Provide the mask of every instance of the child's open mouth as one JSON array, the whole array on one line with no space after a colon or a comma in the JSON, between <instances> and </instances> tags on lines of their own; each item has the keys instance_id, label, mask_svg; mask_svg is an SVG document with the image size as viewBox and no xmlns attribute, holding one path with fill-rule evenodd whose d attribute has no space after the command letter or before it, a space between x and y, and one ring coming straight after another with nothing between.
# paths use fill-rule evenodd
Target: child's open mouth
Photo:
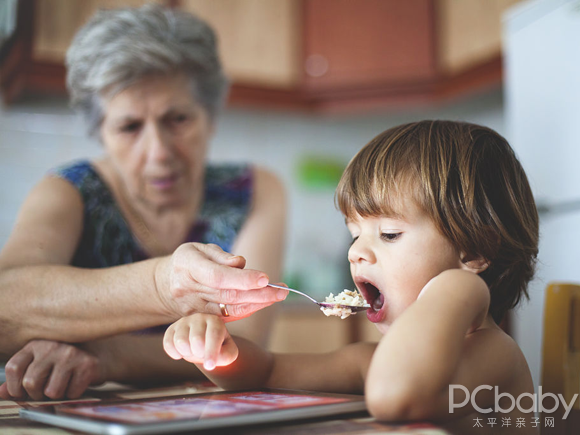
<instances>
[{"instance_id":1,"label":"child's open mouth","mask_svg":"<svg viewBox=\"0 0 580 435\"><path fill-rule=\"evenodd\" d=\"M384 316L384 297L376 286L365 278L355 279L355 284L365 299L371 306L367 311L367 317L371 322L376 323L382 321Z\"/></svg>"}]
</instances>

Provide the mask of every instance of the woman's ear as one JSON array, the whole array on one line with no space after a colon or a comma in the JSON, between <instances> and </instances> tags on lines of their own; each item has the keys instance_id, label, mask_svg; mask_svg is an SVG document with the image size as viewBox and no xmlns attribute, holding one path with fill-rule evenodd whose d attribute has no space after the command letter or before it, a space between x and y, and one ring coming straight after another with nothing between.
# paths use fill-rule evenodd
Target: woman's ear
<instances>
[{"instance_id":1,"label":"woman's ear","mask_svg":"<svg viewBox=\"0 0 580 435\"><path fill-rule=\"evenodd\" d=\"M470 271L477 274L481 273L489 267L489 262L481 256L470 256L463 253L461 255L461 269Z\"/></svg>"}]
</instances>

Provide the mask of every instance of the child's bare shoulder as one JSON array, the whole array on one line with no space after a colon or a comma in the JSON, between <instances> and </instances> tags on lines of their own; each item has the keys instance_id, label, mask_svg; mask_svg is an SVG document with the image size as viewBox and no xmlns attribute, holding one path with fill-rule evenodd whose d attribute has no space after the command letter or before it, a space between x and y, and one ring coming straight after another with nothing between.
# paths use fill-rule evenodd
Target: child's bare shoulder
<instances>
[{"instance_id":1,"label":"child's bare shoulder","mask_svg":"<svg viewBox=\"0 0 580 435\"><path fill-rule=\"evenodd\" d=\"M476 369L481 369L483 375L490 380L489 385L497 385L509 390L533 391L533 383L527 362L523 353L514 339L495 324L489 316L482 326L476 331L465 337L465 348L467 357L473 360Z\"/></svg>"},{"instance_id":2,"label":"child's bare shoulder","mask_svg":"<svg viewBox=\"0 0 580 435\"><path fill-rule=\"evenodd\" d=\"M471 346L482 347L491 350L501 351L503 355L494 355L494 357L499 357L513 363L523 360L525 363L525 359L521 350L513 338L511 337L502 329L488 316L480 328L466 337L466 342Z\"/></svg>"}]
</instances>

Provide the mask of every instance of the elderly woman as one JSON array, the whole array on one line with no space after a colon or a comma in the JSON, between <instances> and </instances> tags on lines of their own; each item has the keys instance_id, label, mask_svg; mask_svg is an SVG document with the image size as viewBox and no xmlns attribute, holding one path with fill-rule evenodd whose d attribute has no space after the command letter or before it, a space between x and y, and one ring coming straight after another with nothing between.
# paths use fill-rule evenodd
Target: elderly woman
<instances>
[{"instance_id":1,"label":"elderly woman","mask_svg":"<svg viewBox=\"0 0 580 435\"><path fill-rule=\"evenodd\" d=\"M227 91L227 82L222 71L212 30L202 21L186 13L151 5L136 9L100 11L76 36L67 54L68 84L73 104L87 119L90 132L101 141L105 153L101 160L76 162L50 172L33 190L24 203L13 231L0 256L0 353L9 361L6 366L7 381L0 389L0 396L43 398L78 397L89 385L109 380L128 381L193 378L194 365L171 359L163 353L161 327L193 312L213 313L238 321L231 328L253 340L264 343L268 333L269 310L247 316L286 297L287 292L264 287L280 277L283 246L285 205L281 184L271 173L245 165L207 165L206 154L217 114Z\"/></svg>"}]
</instances>

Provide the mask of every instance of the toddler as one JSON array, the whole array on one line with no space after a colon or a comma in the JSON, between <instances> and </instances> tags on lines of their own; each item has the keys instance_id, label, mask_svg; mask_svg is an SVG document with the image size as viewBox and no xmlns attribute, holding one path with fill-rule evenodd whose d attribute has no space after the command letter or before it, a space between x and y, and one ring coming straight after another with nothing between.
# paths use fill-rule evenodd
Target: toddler
<instances>
[{"instance_id":1,"label":"toddler","mask_svg":"<svg viewBox=\"0 0 580 435\"><path fill-rule=\"evenodd\" d=\"M328 354L272 354L246 340L230 336L221 317L197 314L179 320L166 331L163 347L172 358L194 362L214 383L227 389L272 387L364 394L370 414L383 421L432 420L458 433L512 433L518 418L525 418L526 426L517 428L518 434L532 433L531 416L515 408L508 413L495 409L495 389L479 389L475 401L464 399L479 386L491 386L516 398L523 393L533 394L533 384L527 363L516 343L497 326L506 312L527 295L526 286L533 275L538 246L538 217L532 193L523 169L506 140L491 129L473 124L447 121L424 121L393 127L374 138L351 160L339 183L335 197L353 239L348 255L353 282L371 306L366 315L384 335L379 343L355 343ZM511 419L510 427L501 427L503 417ZM488 424L490 417L497 420L492 430ZM491 407L491 413L476 412ZM511 403L501 401L506 410Z\"/></svg>"}]
</instances>

